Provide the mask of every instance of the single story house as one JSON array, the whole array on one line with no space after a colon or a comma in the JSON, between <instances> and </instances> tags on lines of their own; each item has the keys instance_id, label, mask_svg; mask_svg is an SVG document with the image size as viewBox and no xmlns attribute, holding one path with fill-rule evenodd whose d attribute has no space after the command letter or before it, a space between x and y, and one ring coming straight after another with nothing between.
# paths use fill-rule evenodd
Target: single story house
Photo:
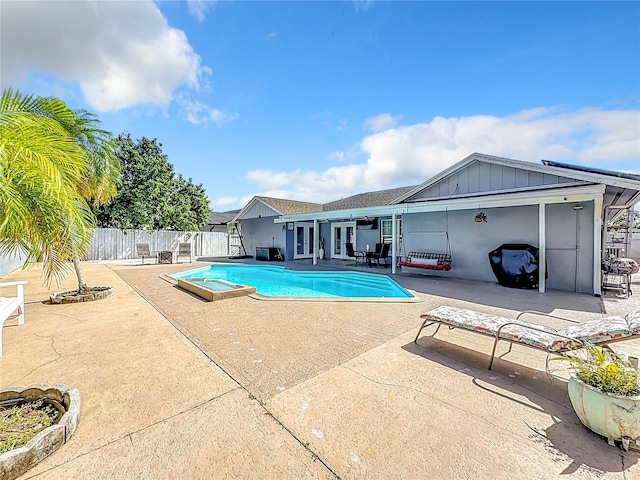
<instances>
[{"instance_id":1,"label":"single story house","mask_svg":"<svg viewBox=\"0 0 640 480\"><path fill-rule=\"evenodd\" d=\"M287 261L310 257L317 264L320 247L324 245L324 258L348 259L345 244L352 243L357 251L378 243L391 243L391 273L398 272L397 260L412 251L450 253L452 260L451 271L441 271L402 267L403 272L422 273L483 281L496 281L487 254L503 244L528 244L539 249L539 292L549 289L601 294L601 265L610 247L607 226L611 220L630 211L640 200L640 175L583 167L548 161L541 164L475 153L420 185L360 194L326 204L319 204L256 196L233 218L240 226L247 252L252 253L259 247L278 247Z\"/></svg>"}]
</instances>

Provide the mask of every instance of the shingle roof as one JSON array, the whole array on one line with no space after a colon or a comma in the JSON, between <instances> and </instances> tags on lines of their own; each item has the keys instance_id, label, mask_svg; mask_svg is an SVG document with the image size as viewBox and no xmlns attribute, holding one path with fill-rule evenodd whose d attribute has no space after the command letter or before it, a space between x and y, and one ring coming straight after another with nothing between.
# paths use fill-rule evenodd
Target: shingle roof
<instances>
[{"instance_id":1,"label":"shingle roof","mask_svg":"<svg viewBox=\"0 0 640 480\"><path fill-rule=\"evenodd\" d=\"M227 223L234 218L234 216L241 210L231 210L233 211L221 212L211 212L208 221L208 225L223 225Z\"/></svg>"},{"instance_id":2,"label":"shingle roof","mask_svg":"<svg viewBox=\"0 0 640 480\"><path fill-rule=\"evenodd\" d=\"M327 211L372 207L388 205L394 200L417 187L415 186L409 186L363 193L344 198L330 203L324 204L322 210Z\"/></svg>"},{"instance_id":3,"label":"shingle roof","mask_svg":"<svg viewBox=\"0 0 640 480\"><path fill-rule=\"evenodd\" d=\"M275 198L271 197L257 196L255 197L268 205L285 215L292 215L322 211L322 205L320 204Z\"/></svg>"}]
</instances>

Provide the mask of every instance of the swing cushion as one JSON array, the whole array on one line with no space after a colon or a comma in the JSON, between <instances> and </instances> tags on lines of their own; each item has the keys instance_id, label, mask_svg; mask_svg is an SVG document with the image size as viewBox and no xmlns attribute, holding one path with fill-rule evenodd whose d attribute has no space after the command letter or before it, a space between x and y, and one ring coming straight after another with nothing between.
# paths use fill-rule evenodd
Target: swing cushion
<instances>
[{"instance_id":1,"label":"swing cushion","mask_svg":"<svg viewBox=\"0 0 640 480\"><path fill-rule=\"evenodd\" d=\"M429 258L425 259L419 258L414 258L410 261L415 264L426 265L438 265L438 260L434 258Z\"/></svg>"},{"instance_id":2,"label":"swing cushion","mask_svg":"<svg viewBox=\"0 0 640 480\"><path fill-rule=\"evenodd\" d=\"M422 252L410 252L408 256L398 262L399 266L405 266L415 268L419 268L439 270L447 271L451 269L451 255L449 254Z\"/></svg>"}]
</instances>

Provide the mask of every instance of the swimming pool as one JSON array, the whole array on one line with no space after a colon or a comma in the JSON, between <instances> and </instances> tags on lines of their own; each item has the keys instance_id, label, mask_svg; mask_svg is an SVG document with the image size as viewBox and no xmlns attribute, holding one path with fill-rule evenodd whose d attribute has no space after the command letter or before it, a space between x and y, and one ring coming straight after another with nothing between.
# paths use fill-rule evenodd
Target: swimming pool
<instances>
[{"instance_id":1,"label":"swimming pool","mask_svg":"<svg viewBox=\"0 0 640 480\"><path fill-rule=\"evenodd\" d=\"M339 272L293 271L283 267L269 266L241 265L216 265L171 275L176 280L200 279L211 280L221 280L234 284L246 285L255 287L257 293L267 297L321 298L330 299L340 298L387 299L416 299L413 295L387 276L383 275L354 272Z\"/></svg>"}]
</instances>

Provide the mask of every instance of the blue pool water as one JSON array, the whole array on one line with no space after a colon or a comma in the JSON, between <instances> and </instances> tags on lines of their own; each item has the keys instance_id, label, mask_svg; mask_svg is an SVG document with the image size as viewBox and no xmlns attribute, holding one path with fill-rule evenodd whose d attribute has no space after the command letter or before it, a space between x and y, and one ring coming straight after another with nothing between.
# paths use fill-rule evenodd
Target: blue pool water
<instances>
[{"instance_id":1,"label":"blue pool water","mask_svg":"<svg viewBox=\"0 0 640 480\"><path fill-rule=\"evenodd\" d=\"M209 267L171 275L175 279L187 279L192 278L212 280L223 280L231 283L253 286L260 295L275 297L331 297L354 298L414 298L413 295L387 276L355 272L324 272L296 271L288 270L283 267L244 265L214 265Z\"/></svg>"},{"instance_id":2,"label":"blue pool water","mask_svg":"<svg viewBox=\"0 0 640 480\"><path fill-rule=\"evenodd\" d=\"M223 280L200 277L179 277L182 279L187 279L193 283L214 291L227 291L239 288L242 286L227 282Z\"/></svg>"}]
</instances>

